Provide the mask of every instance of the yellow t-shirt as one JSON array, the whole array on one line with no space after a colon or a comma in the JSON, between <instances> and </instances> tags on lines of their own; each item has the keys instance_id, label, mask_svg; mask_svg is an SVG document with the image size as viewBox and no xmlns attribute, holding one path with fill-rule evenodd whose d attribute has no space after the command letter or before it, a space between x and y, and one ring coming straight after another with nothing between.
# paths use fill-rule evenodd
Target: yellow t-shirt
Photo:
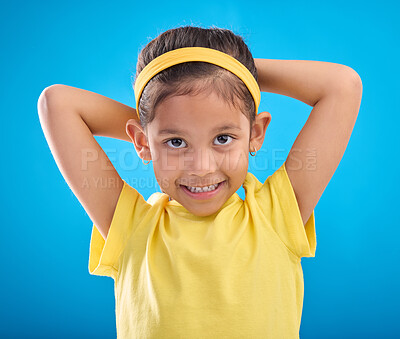
<instances>
[{"instance_id":1,"label":"yellow t-shirt","mask_svg":"<svg viewBox=\"0 0 400 339\"><path fill-rule=\"evenodd\" d=\"M304 227L295 195L284 164L262 183L249 171L243 184L246 195L245 202L235 192L215 215L204 217L194 216L175 200L170 201L167 194L158 192L151 195L147 201L132 187L125 182L117 204L106 242L93 224L89 258L89 273L95 275L113 277L115 289L117 337L121 339L146 338L257 338L286 339L299 338L304 292L303 272L301 265L301 257L315 257L316 241L314 211Z\"/></svg>"}]
</instances>

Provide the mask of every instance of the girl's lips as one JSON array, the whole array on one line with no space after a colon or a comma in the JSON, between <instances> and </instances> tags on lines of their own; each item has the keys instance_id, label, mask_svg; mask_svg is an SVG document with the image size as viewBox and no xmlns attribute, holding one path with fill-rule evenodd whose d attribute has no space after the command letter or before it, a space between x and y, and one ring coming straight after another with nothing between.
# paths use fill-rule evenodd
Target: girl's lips
<instances>
[{"instance_id":1,"label":"girl's lips","mask_svg":"<svg viewBox=\"0 0 400 339\"><path fill-rule=\"evenodd\" d=\"M218 187L214 190L212 191L195 193L191 192L186 186L182 185L180 185L185 193L189 195L192 198L199 200L204 200L209 199L213 197L218 194L221 189L226 185L226 180L218 184Z\"/></svg>"}]
</instances>

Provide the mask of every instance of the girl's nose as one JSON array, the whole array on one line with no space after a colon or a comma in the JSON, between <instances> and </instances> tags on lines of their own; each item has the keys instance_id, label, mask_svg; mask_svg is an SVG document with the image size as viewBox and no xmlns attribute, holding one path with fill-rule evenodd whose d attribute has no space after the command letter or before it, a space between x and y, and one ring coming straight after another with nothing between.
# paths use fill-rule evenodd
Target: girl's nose
<instances>
[{"instance_id":1,"label":"girl's nose","mask_svg":"<svg viewBox=\"0 0 400 339\"><path fill-rule=\"evenodd\" d=\"M204 148L199 148L195 150L186 154L185 155L185 167L187 170L189 175L194 174L192 175L205 176L210 173L213 173L218 169L216 156L213 150Z\"/></svg>"}]
</instances>

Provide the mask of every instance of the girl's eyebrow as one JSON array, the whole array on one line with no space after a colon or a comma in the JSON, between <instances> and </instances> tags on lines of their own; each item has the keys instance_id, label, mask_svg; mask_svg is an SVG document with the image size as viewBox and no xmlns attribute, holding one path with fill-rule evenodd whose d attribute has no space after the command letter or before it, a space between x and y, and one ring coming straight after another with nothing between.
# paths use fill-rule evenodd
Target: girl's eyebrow
<instances>
[{"instance_id":1,"label":"girl's eyebrow","mask_svg":"<svg viewBox=\"0 0 400 339\"><path fill-rule=\"evenodd\" d=\"M166 128L168 129L163 129L158 132L158 135L171 134L187 134L185 135L191 134L188 132L175 129L170 129ZM235 129L240 130L242 129L238 126L233 124L229 124L227 125L219 126L214 128L212 131L213 132L218 132L226 130Z\"/></svg>"}]
</instances>

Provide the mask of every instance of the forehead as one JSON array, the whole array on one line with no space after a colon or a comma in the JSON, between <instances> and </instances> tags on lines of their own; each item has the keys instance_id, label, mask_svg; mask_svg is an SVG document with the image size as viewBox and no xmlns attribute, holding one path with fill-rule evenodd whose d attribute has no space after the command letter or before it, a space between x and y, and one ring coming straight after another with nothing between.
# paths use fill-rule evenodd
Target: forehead
<instances>
[{"instance_id":1,"label":"forehead","mask_svg":"<svg viewBox=\"0 0 400 339\"><path fill-rule=\"evenodd\" d=\"M223 125L234 125L244 130L248 128L249 122L246 116L240 110L229 104L212 91L211 93L203 93L195 95L184 95L171 97L165 100L157 106L154 119L151 123L153 129L159 130L174 127L178 128L182 126L194 128L209 129L215 129L216 126Z\"/></svg>"}]
</instances>

